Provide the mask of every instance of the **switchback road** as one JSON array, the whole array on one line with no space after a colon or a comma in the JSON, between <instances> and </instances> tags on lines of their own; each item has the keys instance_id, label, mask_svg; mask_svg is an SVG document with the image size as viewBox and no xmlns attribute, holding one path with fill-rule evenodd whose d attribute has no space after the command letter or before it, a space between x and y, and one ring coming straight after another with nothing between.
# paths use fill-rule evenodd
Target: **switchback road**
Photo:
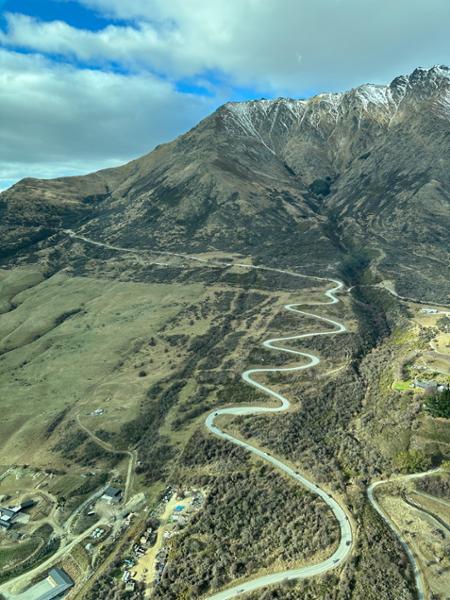
<instances>
[{"instance_id":1,"label":"switchback road","mask_svg":"<svg viewBox=\"0 0 450 600\"><path fill-rule=\"evenodd\" d=\"M299 340L313 337L334 335L347 331L345 325L331 319L301 310L294 303L283 307L288 311L323 321L331 325L334 329L266 340L262 345L266 348L281 351L306 359L304 364L291 367L249 369L242 374L243 381L280 402L279 407L249 406L239 406L221 409L209 414L205 422L207 428L215 435L244 448L272 465L322 499L332 511L340 527L340 542L334 553L324 561L295 569L291 569L251 579L210 596L208 600L228 600L237 596L288 580L307 578L324 573L339 566L351 551L353 542L351 525L344 509L332 496L288 465L270 454L250 444L223 431L214 422L220 416L247 416L283 412L289 409L290 403L287 398L269 387L257 381L254 377L266 373L291 373L311 368L320 363L320 358L313 354L299 351L283 346L284 342ZM344 286L340 281L323 279L333 283L334 287L325 292L328 301L319 304L334 304L339 302L336 293Z\"/></svg>"}]
</instances>

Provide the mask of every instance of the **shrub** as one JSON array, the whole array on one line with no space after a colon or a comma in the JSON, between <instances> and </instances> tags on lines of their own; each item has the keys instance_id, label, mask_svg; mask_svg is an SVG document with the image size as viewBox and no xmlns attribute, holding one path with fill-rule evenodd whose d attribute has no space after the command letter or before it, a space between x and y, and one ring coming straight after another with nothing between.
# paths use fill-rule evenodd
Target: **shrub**
<instances>
[{"instance_id":1,"label":"shrub","mask_svg":"<svg viewBox=\"0 0 450 600\"><path fill-rule=\"evenodd\" d=\"M410 473L424 471L430 467L431 463L430 459L423 450L412 450L402 451L397 454L394 461L396 466L401 472Z\"/></svg>"},{"instance_id":2,"label":"shrub","mask_svg":"<svg viewBox=\"0 0 450 600\"><path fill-rule=\"evenodd\" d=\"M432 415L430 416L437 417L450 418L450 386L448 386L441 392L437 392L427 398L424 404L424 409Z\"/></svg>"}]
</instances>

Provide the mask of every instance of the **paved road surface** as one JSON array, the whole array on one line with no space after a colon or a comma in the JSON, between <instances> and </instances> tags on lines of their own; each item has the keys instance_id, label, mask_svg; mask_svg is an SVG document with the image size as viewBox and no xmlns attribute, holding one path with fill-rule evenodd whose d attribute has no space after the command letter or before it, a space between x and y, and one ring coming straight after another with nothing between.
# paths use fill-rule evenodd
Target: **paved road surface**
<instances>
[{"instance_id":1,"label":"paved road surface","mask_svg":"<svg viewBox=\"0 0 450 600\"><path fill-rule=\"evenodd\" d=\"M403 296L398 293L393 286L391 286L384 281L376 284L362 284L351 286L346 291L350 293L354 289L360 287L372 287L382 289L386 291L398 299L403 301L410 302L423 305L436 306L447 308L449 308L450 306L449 304L430 301L414 298ZM434 314L441 314L448 315L449 313L445 311L441 311Z\"/></svg>"},{"instance_id":2,"label":"paved road surface","mask_svg":"<svg viewBox=\"0 0 450 600\"><path fill-rule=\"evenodd\" d=\"M420 478L438 472L437 468L425 472L395 477L387 480L380 480L372 483L367 490L367 496L369 501L373 507L393 532L399 540L404 550L413 566L415 580L418 596L418 600L424 600L426 597L426 586L422 572L414 554L408 544L395 524L389 516L385 513L376 499L375 492L376 488L386 483L398 481L406 481Z\"/></svg>"},{"instance_id":3,"label":"paved road surface","mask_svg":"<svg viewBox=\"0 0 450 600\"><path fill-rule=\"evenodd\" d=\"M209 414L205 422L206 427L214 434L244 448L270 463L321 497L330 507L339 523L341 531L341 538L339 546L333 555L324 561L313 565L276 573L251 580L213 595L207 600L226 600L260 588L287 580L305 578L323 573L338 566L346 557L350 551L353 543L351 527L344 510L331 496L287 465L269 454L238 439L224 432L214 425L214 420L219 414L244 415L281 412L290 408L288 399L271 389L259 383L252 378L253 374L265 372L282 372L297 371L313 367L321 361L313 354L301 352L278 345L280 342L322 335L332 335L346 331L345 326L336 321L297 309L294 304L284 306L287 310L319 319L333 325L334 329L326 332L318 332L268 340L263 343L265 347L283 351L306 358L309 362L299 367L270 369L251 369L242 374L243 380L279 401L281 405L277 408L257 407L233 407L219 410ZM313 304L335 304L339 301L335 294L344 286L341 282L331 279L302 274L286 270L240 263L230 263L210 260L178 253L124 248L96 241L70 230L63 231L71 237L85 242L119 251L174 256L203 263L207 266L227 268L231 266L272 271L299 277L308 277L315 280L334 283L336 286L324 293L330 302ZM384 513L375 498L374 491L383 481L373 483L367 490L367 496L373 507L398 537L413 566L419 600L425 599L425 586L422 573L410 548L388 516ZM400 296L395 290L381 284L386 290L399 299L424 304L428 302ZM409 479L425 476L428 472L405 476ZM449 307L445 304L430 303L435 306ZM163 263L155 263L164 266L170 266ZM351 292L352 288L348 288L347 292Z\"/></svg>"},{"instance_id":4,"label":"paved road surface","mask_svg":"<svg viewBox=\"0 0 450 600\"><path fill-rule=\"evenodd\" d=\"M319 364L320 360L316 355L287 348L281 344L285 342L313 337L334 335L347 331L344 325L331 319L298 309L298 305L290 304L284 307L288 311L307 316L316 318L331 325L333 329L329 330L267 340L263 343L264 347L289 353L308 360L301 365L292 367L251 369L244 372L241 377L245 381L281 403L276 408L257 406L240 406L221 409L209 414L205 422L207 428L215 435L242 447L268 462L308 489L322 498L332 511L339 524L341 537L339 545L335 552L324 561L311 565L275 573L250 580L213 595L208 600L227 600L248 592L288 580L306 578L324 573L339 566L352 549L352 532L350 523L344 510L335 499L315 484L275 457L223 431L214 424L217 417L224 415L238 416L282 412L288 410L290 403L286 397L254 379L258 374L269 373L295 372L311 368ZM340 281L331 280L335 286L325 293L329 301L319 304L336 304L339 300L335 294L344 286Z\"/></svg>"},{"instance_id":5,"label":"paved road surface","mask_svg":"<svg viewBox=\"0 0 450 600\"><path fill-rule=\"evenodd\" d=\"M75 538L70 542L62 545L57 551L48 558L32 569L13 579L6 582L0 586L0 594L3 594L7 600L20 600L20 593L18 596L16 591L20 588L30 584L33 578L43 573L68 552L75 546L88 536L98 527L106 522L103 518Z\"/></svg>"}]
</instances>

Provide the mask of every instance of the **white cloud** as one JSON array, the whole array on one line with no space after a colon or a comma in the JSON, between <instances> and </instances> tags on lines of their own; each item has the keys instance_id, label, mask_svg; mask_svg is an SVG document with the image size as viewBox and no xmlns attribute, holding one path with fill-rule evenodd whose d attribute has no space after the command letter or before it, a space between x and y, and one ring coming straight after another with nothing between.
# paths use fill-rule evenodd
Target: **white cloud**
<instances>
[{"instance_id":1,"label":"white cloud","mask_svg":"<svg viewBox=\"0 0 450 600\"><path fill-rule=\"evenodd\" d=\"M170 63L167 59L167 53L168 47L174 47L180 41L176 32L172 31L166 32L164 40L153 26L145 23L135 27L110 25L98 32L74 28L62 21L43 22L26 15L7 13L6 17L8 32L3 34L0 30L0 42L6 46L27 48L47 54L56 54L79 59L80 61L106 63L115 62L128 67L141 67L170 68Z\"/></svg>"},{"instance_id":2,"label":"white cloud","mask_svg":"<svg viewBox=\"0 0 450 600\"><path fill-rule=\"evenodd\" d=\"M169 0L78 0L87 5L118 18L135 18L134 25L110 25L97 32L80 30L61 22L40 22L22 15L8 15L9 31L3 37L3 44L18 45L43 52L57 53L103 64L113 61L130 68L155 70L173 78L183 78L214 70L224 73L230 83L278 93L302 94L310 90L345 89L365 81L384 82L419 65L427 66L449 60L448 23L450 16L450 2L446 0L429 0L423 3L406 0L278 0Z\"/></svg>"},{"instance_id":3,"label":"white cloud","mask_svg":"<svg viewBox=\"0 0 450 600\"><path fill-rule=\"evenodd\" d=\"M47 177L85 172L98 168L118 164L149 151L157 144L169 140L190 127L213 109L212 100L176 92L170 83L162 81L148 74L124 75L58 65L40 56L24 55L0 49L0 107L2 118L0 133L0 180L13 180L25 176Z\"/></svg>"},{"instance_id":4,"label":"white cloud","mask_svg":"<svg viewBox=\"0 0 450 600\"><path fill-rule=\"evenodd\" d=\"M8 14L6 33L0 32L0 43L12 50L0 50L0 110L2 117L0 136L0 179L9 180L24 175L48 176L86 171L127 160L148 151L156 144L170 139L193 125L223 99L233 98L233 87L241 86L260 94L304 96L316 91L341 90L366 82L387 83L396 75L409 72L416 67L449 62L448 23L450 19L450 1L444 0L261 0L77 0L82 4L107 16L127 21L116 21L99 31L81 30L62 22L44 22L19 14ZM177 92L174 81L192 77L213 95L209 99ZM15 48L25 48L31 53L22 55L14 52ZM57 55L63 64L42 57ZM91 69L76 67L77 63L90 65Z\"/></svg>"},{"instance_id":5,"label":"white cloud","mask_svg":"<svg viewBox=\"0 0 450 600\"><path fill-rule=\"evenodd\" d=\"M301 94L308 90L341 90L366 81L386 82L398 74L409 72L419 65L428 66L449 61L448 23L450 19L450 2L446 0L151 0L77 0L83 4L111 16L148 24L153 29L158 40L158 52L148 56L149 61L159 60L165 51L168 67L178 74L198 72L202 69L215 69L225 72L234 83L280 93Z\"/></svg>"}]
</instances>

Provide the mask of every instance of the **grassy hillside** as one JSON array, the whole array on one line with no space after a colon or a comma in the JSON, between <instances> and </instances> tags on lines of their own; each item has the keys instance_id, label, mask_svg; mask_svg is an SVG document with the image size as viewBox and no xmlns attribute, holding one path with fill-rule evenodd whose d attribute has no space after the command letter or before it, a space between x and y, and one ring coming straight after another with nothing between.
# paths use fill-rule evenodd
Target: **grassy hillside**
<instances>
[{"instance_id":1,"label":"grassy hillside","mask_svg":"<svg viewBox=\"0 0 450 600\"><path fill-rule=\"evenodd\" d=\"M136 366L134 360L138 352L165 323L202 294L203 286L199 284L181 286L162 284L125 283L89 278L70 277L59 274L44 280L40 272L16 270L0 273L0 301L11 310L0 315L0 393L3 417L0 424L0 464L27 462L32 450L35 463L48 461L48 439L53 430L52 423L68 410L72 415L79 411L90 412L99 407L107 410L108 428L114 429L137 414L137 407L150 383L170 371L169 360L154 360L149 352L144 359L155 363Z\"/></svg>"}]
</instances>

